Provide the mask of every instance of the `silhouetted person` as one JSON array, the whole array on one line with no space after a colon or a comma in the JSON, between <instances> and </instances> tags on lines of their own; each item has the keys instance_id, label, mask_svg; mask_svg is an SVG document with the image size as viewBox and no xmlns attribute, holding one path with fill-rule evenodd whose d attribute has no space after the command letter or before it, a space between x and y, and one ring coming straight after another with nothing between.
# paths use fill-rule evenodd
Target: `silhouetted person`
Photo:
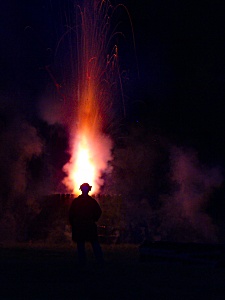
<instances>
[{"instance_id":1,"label":"silhouetted person","mask_svg":"<svg viewBox=\"0 0 225 300\"><path fill-rule=\"evenodd\" d=\"M83 183L80 187L82 194L75 198L72 203L69 212L69 220L72 227L72 240L77 243L78 256L79 262L82 266L86 264L86 259L85 242L90 242L92 245L93 251L96 259L99 264L103 264L103 256L101 247L98 241L97 227L96 223L100 217L102 212L100 207L96 200L90 196L88 194L92 187L87 183Z\"/></svg>"}]
</instances>

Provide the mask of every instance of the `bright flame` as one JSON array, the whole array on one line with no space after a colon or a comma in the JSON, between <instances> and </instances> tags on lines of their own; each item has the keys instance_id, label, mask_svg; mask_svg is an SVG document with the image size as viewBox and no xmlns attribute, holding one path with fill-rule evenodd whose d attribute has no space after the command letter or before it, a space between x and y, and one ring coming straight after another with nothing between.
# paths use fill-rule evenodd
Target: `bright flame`
<instances>
[{"instance_id":1,"label":"bright flame","mask_svg":"<svg viewBox=\"0 0 225 300\"><path fill-rule=\"evenodd\" d=\"M102 171L106 172L110 170L108 163L112 158L111 153L112 143L111 139L107 136L95 130L90 125L90 129L87 133L83 130L78 131L74 141L71 159L64 167L64 169L68 175L64 180L64 182L73 192L76 196L80 193L79 186L87 181L92 187L90 194L96 194L103 183L103 179L101 179Z\"/></svg>"},{"instance_id":2,"label":"bright flame","mask_svg":"<svg viewBox=\"0 0 225 300\"><path fill-rule=\"evenodd\" d=\"M95 193L97 189L96 188L95 177L96 179L96 168L95 163L91 155L91 152L88 146L87 140L85 136L82 136L82 140L80 142L78 146L75 165L73 164L70 171L72 179L74 183L74 193L77 194L79 193L79 186L85 182L89 183L92 187L92 189L91 193Z\"/></svg>"},{"instance_id":3,"label":"bright flame","mask_svg":"<svg viewBox=\"0 0 225 300\"><path fill-rule=\"evenodd\" d=\"M78 194L80 185L85 182L89 183L92 187L91 193L97 193L103 183L102 172L108 170L108 163L112 158L111 154L112 142L110 138L103 133L104 124L109 124L112 114L112 108L113 104L112 93L115 99L116 81L120 82L120 77L118 63L118 50L116 45L112 44L112 37L119 33L109 29L110 19L115 10L112 6L109 0L84 0L83 7L77 6L80 18L80 23L76 25L77 59L75 66L76 76L75 111L76 124L69 124L71 147L71 160L63 167L67 175L63 182L74 194ZM110 45L111 51L107 52Z\"/></svg>"}]
</instances>

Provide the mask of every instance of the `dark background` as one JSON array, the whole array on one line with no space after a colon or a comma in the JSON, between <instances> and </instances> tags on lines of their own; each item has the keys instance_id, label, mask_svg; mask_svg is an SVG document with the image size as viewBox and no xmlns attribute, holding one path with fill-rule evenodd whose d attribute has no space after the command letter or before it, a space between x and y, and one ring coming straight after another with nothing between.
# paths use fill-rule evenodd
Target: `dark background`
<instances>
[{"instance_id":1,"label":"dark background","mask_svg":"<svg viewBox=\"0 0 225 300\"><path fill-rule=\"evenodd\" d=\"M147 105L143 109L146 113L141 115L152 124L162 128L169 134L174 135L187 144L196 147L207 160L224 160L224 78L224 33L225 27L223 14L224 6L221 1L212 2L208 1L189 2L177 1L145 1L146 3L135 8L131 7L131 12L134 16L134 25L137 31L136 39L140 70L140 84L139 88L140 94Z\"/></svg>"},{"instance_id":2,"label":"dark background","mask_svg":"<svg viewBox=\"0 0 225 300\"><path fill-rule=\"evenodd\" d=\"M138 2L134 1L124 1L131 16L135 39L135 47L132 43L131 33L132 29L125 13L121 13L122 21L120 28L124 30L125 38L120 48L121 66L129 72L129 79L126 90L127 102L127 118L132 122L138 121L144 122L145 126L160 128L163 133L186 144L197 148L204 159L224 163L225 158L224 151L224 119L225 71L224 52L225 48L224 35L225 31L224 10L224 5L222 1L187 1L147 1L143 0ZM13 105L18 106L25 114L31 118L36 114L36 104L46 88L47 84L51 85L52 80L43 68L47 65L53 66L53 73L57 81L62 84L67 67L62 67L54 70L54 65L64 64L63 49L59 55L55 55L58 44L72 18L73 1L11 1L1 2L1 25L0 29L1 47L0 55L1 59L0 77L1 81L1 93L11 95L15 99Z\"/></svg>"},{"instance_id":3,"label":"dark background","mask_svg":"<svg viewBox=\"0 0 225 300\"><path fill-rule=\"evenodd\" d=\"M151 0L133 1L123 0L130 14L121 5L117 12L119 28L124 34L124 38L118 41L121 73L125 70L124 87L126 114L122 122L126 130L117 131L121 135L129 135L129 127L140 127L126 145L128 152L124 154L124 158L130 155L131 172L127 175L128 188L131 173L137 174L136 165L132 165L133 157L137 157L137 151L139 148L139 169L143 167L144 171L148 171L147 167L155 158L155 173L151 173L150 183L156 182L153 193L157 203L161 193L169 192L165 178L163 184L161 178L168 172L168 153L155 143L163 137L167 139L166 148L170 143L176 146L194 149L200 162L209 167L219 166L224 174L225 158L225 126L224 119L225 107L224 103L225 89L225 62L224 57L225 49L225 25L224 12L225 4L221 1L169 1ZM40 157L29 161L31 177L42 185L45 181L43 174L53 173L58 183L64 177L61 171L68 158L65 152L68 145L66 134L60 126L52 127L40 120L39 110L40 100L43 96L52 95L60 102L63 94L69 100L72 83L70 75L72 71L70 64L71 60L71 34L66 34L69 25L74 25L74 1L50 0L17 1L11 0L0 3L0 99L1 134L6 129L11 118L15 119L16 115L20 115L37 129L38 133L45 142L44 154ZM224 185L215 196L214 206L208 209L223 220ZM115 155L120 164L122 183L125 182L124 177L127 167L119 150ZM142 192L144 196L149 193L149 182L146 181L146 191L144 183ZM56 83L61 85L60 91L56 88ZM51 73L47 72L46 66L50 66ZM135 184L132 188L133 195L136 188ZM144 181L148 176L143 172ZM52 167L46 167L46 161ZM136 182L135 174L132 182ZM121 183L121 191L125 187ZM127 195L132 192L128 189ZM135 39L134 44L132 32Z\"/></svg>"}]
</instances>

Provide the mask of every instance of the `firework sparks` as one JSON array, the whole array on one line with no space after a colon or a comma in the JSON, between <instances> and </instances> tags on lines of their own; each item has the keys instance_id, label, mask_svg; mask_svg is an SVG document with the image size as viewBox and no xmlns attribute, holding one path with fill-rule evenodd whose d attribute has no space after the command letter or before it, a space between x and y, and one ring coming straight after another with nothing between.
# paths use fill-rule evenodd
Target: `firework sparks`
<instances>
[{"instance_id":1,"label":"firework sparks","mask_svg":"<svg viewBox=\"0 0 225 300\"><path fill-rule=\"evenodd\" d=\"M97 193L102 184L101 175L108 167L108 162L112 159L111 154L112 142L109 137L103 134L103 127L110 117L109 112L109 108L112 102L112 90L115 89L116 81L119 77L118 56L118 51L117 46L113 45L110 52L108 52L110 41L116 33L110 31L110 19L114 10L109 1L103 1L95 0L91 1L84 1L84 7L77 6L81 22L76 26L77 34L77 56L78 58L76 70L78 81L76 93L77 105L77 110L74 118L74 122L70 127L71 153L71 160L64 166L67 176L64 180L64 184L76 194L79 194L79 186L84 182L88 182L92 187L92 193Z\"/></svg>"}]
</instances>

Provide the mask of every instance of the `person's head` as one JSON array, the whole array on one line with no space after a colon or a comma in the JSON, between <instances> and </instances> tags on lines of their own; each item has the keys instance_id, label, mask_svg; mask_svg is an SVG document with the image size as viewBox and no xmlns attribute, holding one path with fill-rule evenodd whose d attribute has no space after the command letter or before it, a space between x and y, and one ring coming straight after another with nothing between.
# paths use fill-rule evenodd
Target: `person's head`
<instances>
[{"instance_id":1,"label":"person's head","mask_svg":"<svg viewBox=\"0 0 225 300\"><path fill-rule=\"evenodd\" d=\"M82 194L88 194L92 187L92 185L91 187L88 183L84 183L80 186L80 190L82 191Z\"/></svg>"}]
</instances>

